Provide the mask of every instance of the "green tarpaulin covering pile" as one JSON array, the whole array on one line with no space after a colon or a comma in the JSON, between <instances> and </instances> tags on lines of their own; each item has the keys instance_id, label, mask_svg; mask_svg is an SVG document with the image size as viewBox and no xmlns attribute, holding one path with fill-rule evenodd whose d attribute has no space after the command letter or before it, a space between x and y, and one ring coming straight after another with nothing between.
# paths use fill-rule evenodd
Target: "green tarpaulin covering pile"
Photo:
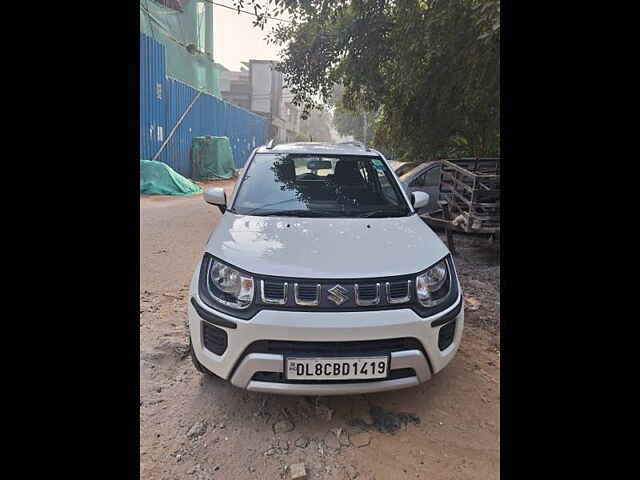
<instances>
[{"instance_id":1,"label":"green tarpaulin covering pile","mask_svg":"<svg viewBox=\"0 0 640 480\"><path fill-rule=\"evenodd\" d=\"M233 155L228 137L204 136L192 138L191 150L192 178L198 180L207 180L228 179L232 178L235 174Z\"/></svg>"},{"instance_id":2,"label":"green tarpaulin covering pile","mask_svg":"<svg viewBox=\"0 0 640 480\"><path fill-rule=\"evenodd\" d=\"M202 189L188 179L177 173L166 164L158 161L140 160L140 193L144 195L189 195L201 193Z\"/></svg>"}]
</instances>

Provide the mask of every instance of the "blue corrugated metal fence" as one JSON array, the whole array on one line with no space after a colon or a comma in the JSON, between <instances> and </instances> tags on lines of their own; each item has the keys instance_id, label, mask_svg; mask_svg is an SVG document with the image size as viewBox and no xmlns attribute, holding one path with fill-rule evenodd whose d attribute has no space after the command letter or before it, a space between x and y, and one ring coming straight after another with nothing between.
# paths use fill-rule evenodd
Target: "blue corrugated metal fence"
<instances>
[{"instance_id":1,"label":"blue corrugated metal fence","mask_svg":"<svg viewBox=\"0 0 640 480\"><path fill-rule=\"evenodd\" d=\"M180 125L158 159L166 163L179 173L187 177L191 176L190 150L192 137L208 135L229 137L236 168L241 168L254 148L267 142L268 121L257 115L210 95L203 93ZM140 153L142 159L152 159L167 136L198 93L194 88L166 76L164 47L153 39L140 33Z\"/></svg>"},{"instance_id":2,"label":"blue corrugated metal fence","mask_svg":"<svg viewBox=\"0 0 640 480\"><path fill-rule=\"evenodd\" d=\"M163 86L165 79L165 50L163 46L146 35L140 34L140 154L142 159L151 159L161 146L165 128L165 120Z\"/></svg>"}]
</instances>

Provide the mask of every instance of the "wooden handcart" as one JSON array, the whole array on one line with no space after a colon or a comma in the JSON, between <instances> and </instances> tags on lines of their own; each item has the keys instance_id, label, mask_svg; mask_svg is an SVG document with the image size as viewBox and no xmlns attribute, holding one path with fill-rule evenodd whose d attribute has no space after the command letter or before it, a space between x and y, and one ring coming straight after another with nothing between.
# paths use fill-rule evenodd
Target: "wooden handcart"
<instances>
[{"instance_id":1,"label":"wooden handcart","mask_svg":"<svg viewBox=\"0 0 640 480\"><path fill-rule=\"evenodd\" d=\"M455 248L453 238L454 232L479 234L489 235L491 239L498 239L500 231L500 158L462 158L442 160L439 203L442 208L440 212L420 215L428 224L435 227L444 227L450 251L455 255Z\"/></svg>"}]
</instances>

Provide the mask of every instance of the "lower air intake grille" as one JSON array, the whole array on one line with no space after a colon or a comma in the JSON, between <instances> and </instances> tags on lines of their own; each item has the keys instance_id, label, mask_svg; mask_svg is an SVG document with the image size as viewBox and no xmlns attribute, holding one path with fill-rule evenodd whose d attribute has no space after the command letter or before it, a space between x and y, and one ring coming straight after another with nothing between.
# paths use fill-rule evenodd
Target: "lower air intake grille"
<instances>
[{"instance_id":1,"label":"lower air intake grille","mask_svg":"<svg viewBox=\"0 0 640 480\"><path fill-rule=\"evenodd\" d=\"M396 351L411 350L416 349L424 352L423 346L418 339L408 337L403 338L362 341L328 342L285 341L273 340L263 340L254 342L245 350L245 355L251 353L260 353L290 355L296 355L345 356L365 354L387 353Z\"/></svg>"},{"instance_id":2,"label":"lower air intake grille","mask_svg":"<svg viewBox=\"0 0 640 480\"><path fill-rule=\"evenodd\" d=\"M206 349L217 355L221 355L227 350L228 340L227 333L223 330L208 323L201 322L202 330L203 343Z\"/></svg>"},{"instance_id":3,"label":"lower air intake grille","mask_svg":"<svg viewBox=\"0 0 640 480\"><path fill-rule=\"evenodd\" d=\"M453 341L455 333L456 322L454 321L448 323L441 327L439 331L438 344L440 351L444 350L451 345Z\"/></svg>"},{"instance_id":4,"label":"lower air intake grille","mask_svg":"<svg viewBox=\"0 0 640 480\"><path fill-rule=\"evenodd\" d=\"M414 369L409 368L390 370L387 378L371 379L330 380L298 380L294 381L290 380L287 383L282 372L257 372L253 375L252 380L259 381L277 383L315 384L327 384L364 383L405 378L416 376Z\"/></svg>"}]
</instances>

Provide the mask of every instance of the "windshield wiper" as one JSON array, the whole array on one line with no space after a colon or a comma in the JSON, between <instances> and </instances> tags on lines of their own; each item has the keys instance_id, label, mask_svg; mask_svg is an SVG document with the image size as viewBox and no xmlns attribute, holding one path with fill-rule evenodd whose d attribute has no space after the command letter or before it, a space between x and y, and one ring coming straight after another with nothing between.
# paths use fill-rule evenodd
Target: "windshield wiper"
<instances>
[{"instance_id":1,"label":"windshield wiper","mask_svg":"<svg viewBox=\"0 0 640 480\"><path fill-rule=\"evenodd\" d=\"M394 210L385 210L379 209L381 210L376 210L365 212L358 216L362 218L369 218L378 216L381 217L396 217L405 215L402 211Z\"/></svg>"},{"instance_id":2,"label":"windshield wiper","mask_svg":"<svg viewBox=\"0 0 640 480\"><path fill-rule=\"evenodd\" d=\"M244 214L248 215L252 215L254 213L252 212L257 212L263 209L264 208L282 204L293 202L299 202L299 200L295 198L291 198L293 199L288 199L263 205L261 207L255 208Z\"/></svg>"},{"instance_id":3,"label":"windshield wiper","mask_svg":"<svg viewBox=\"0 0 640 480\"><path fill-rule=\"evenodd\" d=\"M298 210L282 210L276 211L254 212L250 213L251 215L260 216L273 216L306 217L332 217L336 216L337 212L332 211L312 210L306 210L300 209Z\"/></svg>"}]
</instances>

